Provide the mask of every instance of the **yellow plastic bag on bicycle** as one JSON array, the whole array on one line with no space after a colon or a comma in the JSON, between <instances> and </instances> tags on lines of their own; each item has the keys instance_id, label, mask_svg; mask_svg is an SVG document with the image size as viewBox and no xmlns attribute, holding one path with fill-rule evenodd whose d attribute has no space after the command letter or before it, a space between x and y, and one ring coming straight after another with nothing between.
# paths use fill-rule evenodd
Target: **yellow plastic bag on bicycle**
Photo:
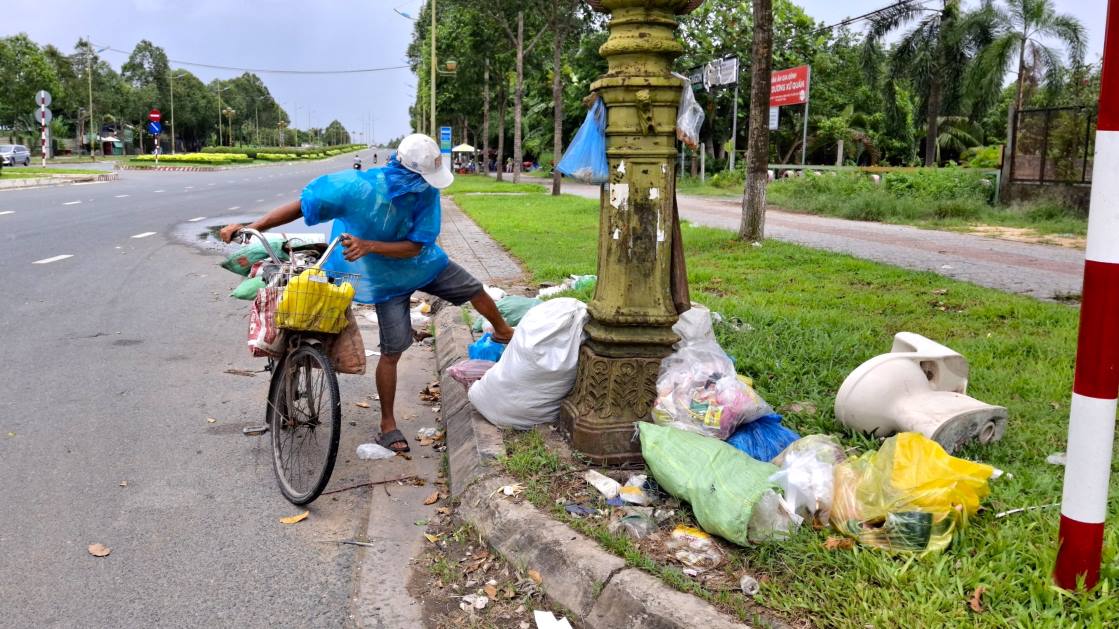
<instances>
[{"instance_id":1,"label":"yellow plastic bag on bicycle","mask_svg":"<svg viewBox=\"0 0 1119 629\"><path fill-rule=\"evenodd\" d=\"M276 309L276 323L278 327L285 329L328 333L335 334L343 330L347 324L345 313L353 298L355 289L348 281L335 285L322 269L310 268L291 280L285 288Z\"/></svg>"},{"instance_id":2,"label":"yellow plastic bag on bicycle","mask_svg":"<svg viewBox=\"0 0 1119 629\"><path fill-rule=\"evenodd\" d=\"M977 512L980 500L989 494L988 480L994 473L994 467L954 457L946 453L940 445L918 433L901 433L885 440L878 451L872 451L836 465L833 504L830 519L836 529L866 545L897 551L940 551L951 543L954 532L965 527L968 519Z\"/></svg>"}]
</instances>

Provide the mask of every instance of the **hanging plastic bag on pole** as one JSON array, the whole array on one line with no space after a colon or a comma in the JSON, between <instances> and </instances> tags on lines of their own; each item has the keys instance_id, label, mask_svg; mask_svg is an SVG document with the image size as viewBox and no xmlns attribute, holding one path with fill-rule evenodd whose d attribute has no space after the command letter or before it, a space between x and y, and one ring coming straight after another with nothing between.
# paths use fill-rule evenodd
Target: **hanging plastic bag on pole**
<instances>
[{"instance_id":1,"label":"hanging plastic bag on pole","mask_svg":"<svg viewBox=\"0 0 1119 629\"><path fill-rule=\"evenodd\" d=\"M563 174L584 182L598 184L605 183L609 176L609 167L606 152L606 108L601 99L596 97L580 128L555 168Z\"/></svg>"},{"instance_id":2,"label":"hanging plastic bag on pole","mask_svg":"<svg viewBox=\"0 0 1119 629\"><path fill-rule=\"evenodd\" d=\"M691 83L687 77L677 73L673 73L674 76L684 81L678 111L676 126L676 134L678 139L694 151L698 148L700 131L705 118L705 114L702 108L695 100Z\"/></svg>"}]
</instances>

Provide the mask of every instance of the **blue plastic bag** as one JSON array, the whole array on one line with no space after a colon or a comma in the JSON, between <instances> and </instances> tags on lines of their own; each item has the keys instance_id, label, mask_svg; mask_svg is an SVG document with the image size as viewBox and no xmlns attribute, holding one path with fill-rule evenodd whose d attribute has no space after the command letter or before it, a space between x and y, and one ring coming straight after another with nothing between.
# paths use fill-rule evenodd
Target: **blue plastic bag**
<instances>
[{"instance_id":1,"label":"blue plastic bag","mask_svg":"<svg viewBox=\"0 0 1119 629\"><path fill-rule=\"evenodd\" d=\"M507 345L502 343L495 342L492 338L492 333L487 333L468 347L468 358L475 360L486 360L495 362L499 361Z\"/></svg>"},{"instance_id":2,"label":"blue plastic bag","mask_svg":"<svg viewBox=\"0 0 1119 629\"><path fill-rule=\"evenodd\" d=\"M559 172L584 182L601 184L608 181L609 173L609 166L606 153L606 109L601 99L596 98L583 123L556 167Z\"/></svg>"},{"instance_id":3,"label":"blue plastic bag","mask_svg":"<svg viewBox=\"0 0 1119 629\"><path fill-rule=\"evenodd\" d=\"M798 434L782 425L782 415L772 413L761 417L754 421L742 425L727 439L727 443L744 452L751 457L760 461L769 462L779 454L790 444L800 438Z\"/></svg>"}]
</instances>

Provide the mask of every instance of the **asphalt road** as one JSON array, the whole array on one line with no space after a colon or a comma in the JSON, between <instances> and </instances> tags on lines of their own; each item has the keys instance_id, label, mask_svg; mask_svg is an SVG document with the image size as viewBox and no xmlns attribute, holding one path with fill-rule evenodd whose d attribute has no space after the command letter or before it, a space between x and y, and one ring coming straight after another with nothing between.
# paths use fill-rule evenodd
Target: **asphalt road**
<instances>
[{"instance_id":1,"label":"asphalt road","mask_svg":"<svg viewBox=\"0 0 1119 629\"><path fill-rule=\"evenodd\" d=\"M360 548L320 541L369 537L369 491L348 491L315 501L307 522L285 527L277 519L302 511L286 502L275 487L267 441L241 436L241 428L262 421L268 374L252 376L225 373L228 368L260 370L264 362L250 358L245 347L247 303L226 297L239 278L217 267L218 255L189 242L226 217L260 213L297 196L302 186L317 174L351 167L349 155L331 160L206 173L126 172L116 182L0 192L0 272L4 289L0 305L4 368L0 391L0 627L331 626L380 623L377 600L395 597L389 587L359 586L361 572L376 574ZM372 377L343 377L343 444L332 488L405 472L420 462L375 466L354 460L354 445L370 439L372 412L347 403L373 393ZM96 559L86 550L94 542L112 548L110 556ZM414 518L406 504L397 520Z\"/></svg>"},{"instance_id":2,"label":"asphalt road","mask_svg":"<svg viewBox=\"0 0 1119 629\"><path fill-rule=\"evenodd\" d=\"M872 222L856 221L770 209L766 213L766 237L787 241L919 271L926 271L996 289L1043 299L1062 299L1081 293L1084 253L1080 250L1053 245L1016 242L970 234ZM700 225L737 231L741 218L740 199L678 195L681 219ZM599 199L599 186L564 180L562 192L593 199ZM527 176L524 181L549 186L551 182Z\"/></svg>"}]
</instances>

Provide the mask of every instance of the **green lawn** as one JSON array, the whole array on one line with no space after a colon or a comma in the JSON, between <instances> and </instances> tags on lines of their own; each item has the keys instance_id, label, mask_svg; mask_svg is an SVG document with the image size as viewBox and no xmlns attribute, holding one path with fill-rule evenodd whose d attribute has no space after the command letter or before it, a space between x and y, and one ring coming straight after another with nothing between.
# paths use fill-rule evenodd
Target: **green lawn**
<instances>
[{"instance_id":1,"label":"green lawn","mask_svg":"<svg viewBox=\"0 0 1119 629\"><path fill-rule=\"evenodd\" d=\"M84 169L56 168L44 168L33 166L31 167L22 167L18 168L10 167L3 168L0 172L0 177L7 179L38 177L42 177L61 174L66 175L101 174L105 174L109 171L102 170Z\"/></svg>"},{"instance_id":2,"label":"green lawn","mask_svg":"<svg viewBox=\"0 0 1119 629\"><path fill-rule=\"evenodd\" d=\"M788 415L787 423L802 434L830 432L852 447L875 448L874 440L846 433L833 417L833 398L844 377L861 362L890 348L893 333L904 330L920 333L956 349L971 361L971 395L1010 408L1010 424L1002 443L967 448L959 455L994 465L1009 473L995 482L982 510L948 551L923 557L888 554L871 548L829 552L822 545L829 532L804 529L791 541L743 549L738 561L747 569L767 576L757 601L794 618L807 618L821 626L935 627L940 626L1115 626L1119 621L1119 598L1108 593L1119 574L1116 552L1119 528L1107 528L1102 585L1091 594L1070 594L1054 589L1051 580L1059 509L1051 507L995 519L1001 510L1060 502L1063 468L1045 463L1045 456L1064 449L1077 327L1077 310L951 280L931 273L914 272L775 241L756 248L734 241L729 231L685 226L683 233L693 297L741 327L718 326L719 339L742 373L752 376L760 393L775 406L810 400L819 411ZM598 203L566 195L487 196L455 194L457 204L522 262L536 280L554 281L568 274L595 273ZM460 177L462 189L507 190L494 182ZM981 615L968 610L968 597L977 586L986 588Z\"/></svg>"}]
</instances>

